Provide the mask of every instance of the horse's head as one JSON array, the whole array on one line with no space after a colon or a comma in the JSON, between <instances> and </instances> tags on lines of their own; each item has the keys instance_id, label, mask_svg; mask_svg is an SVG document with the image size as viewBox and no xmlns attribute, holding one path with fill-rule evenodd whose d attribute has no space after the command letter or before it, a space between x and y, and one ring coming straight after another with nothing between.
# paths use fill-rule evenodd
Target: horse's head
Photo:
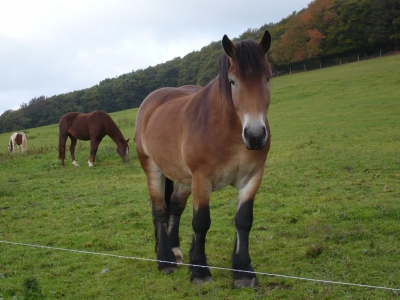
<instances>
[{"instance_id":1,"label":"horse's head","mask_svg":"<svg viewBox=\"0 0 400 300\"><path fill-rule=\"evenodd\" d=\"M266 143L268 138L268 130L267 112L270 101L270 80L272 76L271 69L265 55L269 50L271 43L271 36L267 30L258 43L251 40L247 40L234 44L225 34L222 40L222 44L226 55L221 56L220 69L220 85L231 106L235 111L242 123L242 137L245 144L248 149L253 150L262 149Z\"/></svg>"},{"instance_id":2,"label":"horse's head","mask_svg":"<svg viewBox=\"0 0 400 300\"><path fill-rule=\"evenodd\" d=\"M124 163L126 160L126 156L127 156L129 151L129 147L128 143L130 139L129 137L127 140L123 140L118 143L117 152L119 154L123 161Z\"/></svg>"}]
</instances>

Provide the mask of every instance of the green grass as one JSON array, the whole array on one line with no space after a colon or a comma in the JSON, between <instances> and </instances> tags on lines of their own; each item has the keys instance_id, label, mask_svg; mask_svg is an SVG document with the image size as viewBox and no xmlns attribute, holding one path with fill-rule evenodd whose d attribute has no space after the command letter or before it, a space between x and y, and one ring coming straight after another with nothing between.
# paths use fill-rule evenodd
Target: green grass
<instances>
[{"instance_id":1,"label":"green grass","mask_svg":"<svg viewBox=\"0 0 400 300\"><path fill-rule=\"evenodd\" d=\"M400 232L400 55L396 55L309 72L276 78L272 82L272 103L268 112L272 133L272 144L262 185L256 198L250 248L254 269L259 272L395 288L400 288L400 267L399 254ZM151 210L144 177L132 145L128 163L123 164L115 151L115 144L107 137L101 142L94 168L88 168L89 142L79 142L76 155L81 168L74 168L67 153L66 168L62 169L57 156L58 126L53 125L27 130L29 151L25 154L8 155L6 146L11 133L0 134L0 212L0 240L141 258L155 259ZM212 270L214 283L197 286L189 283L188 267L180 267L178 272L168 276L159 272L154 262L0 243L0 299L38 298L55 299L281 299L395 299L400 292L259 275L260 288L254 289L231 289L231 273L223 270ZM207 237L207 254L209 265L229 268L234 236L233 219L236 207L236 191L231 188L212 194L211 209L212 225ZM111 114L126 138L133 138L136 109ZM186 259L191 241L191 199L182 217L181 247ZM100 272L107 268L111 270L107 273Z\"/></svg>"}]
</instances>

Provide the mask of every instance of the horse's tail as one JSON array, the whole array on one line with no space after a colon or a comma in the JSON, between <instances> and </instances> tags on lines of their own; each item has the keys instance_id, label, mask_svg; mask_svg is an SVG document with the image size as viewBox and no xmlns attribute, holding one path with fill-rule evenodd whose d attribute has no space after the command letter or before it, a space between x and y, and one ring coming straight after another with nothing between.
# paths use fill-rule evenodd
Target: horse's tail
<instances>
[{"instance_id":1,"label":"horse's tail","mask_svg":"<svg viewBox=\"0 0 400 300\"><path fill-rule=\"evenodd\" d=\"M21 133L22 135L22 145L21 143L22 148L22 152L25 152L23 151L27 150L27 140L26 135L25 133Z\"/></svg>"},{"instance_id":2,"label":"horse's tail","mask_svg":"<svg viewBox=\"0 0 400 300\"><path fill-rule=\"evenodd\" d=\"M170 205L171 198L173 190L174 190L174 186L173 181L168 178L166 178L165 183L165 188L164 193L165 201L168 208Z\"/></svg>"}]
</instances>

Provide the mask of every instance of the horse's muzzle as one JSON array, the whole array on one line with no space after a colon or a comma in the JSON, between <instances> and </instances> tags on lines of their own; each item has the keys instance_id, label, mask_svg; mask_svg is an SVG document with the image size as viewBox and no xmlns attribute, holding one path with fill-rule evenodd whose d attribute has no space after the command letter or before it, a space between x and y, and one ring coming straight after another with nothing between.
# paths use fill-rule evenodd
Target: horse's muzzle
<instances>
[{"instance_id":1,"label":"horse's muzzle","mask_svg":"<svg viewBox=\"0 0 400 300\"><path fill-rule=\"evenodd\" d=\"M245 128L243 132L243 139L248 150L257 150L262 149L265 145L268 138L268 134L265 127L263 126L258 129L254 129L250 130Z\"/></svg>"}]
</instances>

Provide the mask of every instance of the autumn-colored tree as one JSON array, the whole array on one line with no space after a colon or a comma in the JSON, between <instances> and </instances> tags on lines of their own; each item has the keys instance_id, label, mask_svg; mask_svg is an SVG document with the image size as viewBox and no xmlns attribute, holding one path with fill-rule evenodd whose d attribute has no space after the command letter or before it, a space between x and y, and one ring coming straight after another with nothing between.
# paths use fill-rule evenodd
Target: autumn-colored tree
<instances>
[{"instance_id":1,"label":"autumn-colored tree","mask_svg":"<svg viewBox=\"0 0 400 300\"><path fill-rule=\"evenodd\" d=\"M285 33L283 34L278 42L278 46L279 52L274 53L273 58L275 62L280 63L288 64L301 61L306 59L310 59L319 56L323 51L324 41L326 37L326 30L335 23L336 14L333 8L334 0L314 0L309 4L307 9L293 16L286 25Z\"/></svg>"}]
</instances>

